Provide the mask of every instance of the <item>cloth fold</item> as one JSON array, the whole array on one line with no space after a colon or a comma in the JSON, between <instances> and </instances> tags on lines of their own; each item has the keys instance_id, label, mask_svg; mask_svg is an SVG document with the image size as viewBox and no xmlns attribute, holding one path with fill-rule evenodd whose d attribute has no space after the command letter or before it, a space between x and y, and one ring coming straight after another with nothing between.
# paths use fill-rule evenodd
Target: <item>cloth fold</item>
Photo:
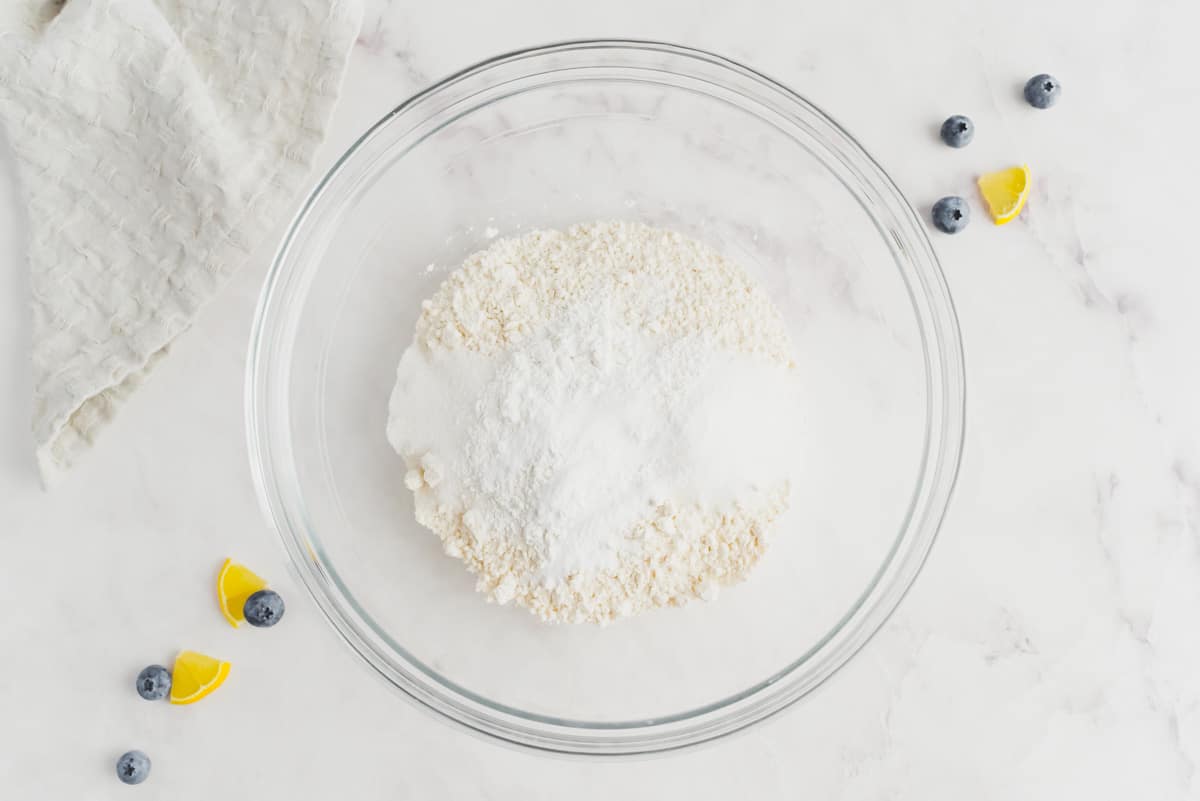
<instances>
[{"instance_id":1,"label":"cloth fold","mask_svg":"<svg viewBox=\"0 0 1200 801\"><path fill-rule=\"evenodd\" d=\"M47 483L74 462L221 285L278 222L302 189L338 94L348 54L359 30L358 0L6 0L0 15L0 119L15 157L17 178L29 213L28 256L32 290L34 431L39 466Z\"/></svg>"}]
</instances>

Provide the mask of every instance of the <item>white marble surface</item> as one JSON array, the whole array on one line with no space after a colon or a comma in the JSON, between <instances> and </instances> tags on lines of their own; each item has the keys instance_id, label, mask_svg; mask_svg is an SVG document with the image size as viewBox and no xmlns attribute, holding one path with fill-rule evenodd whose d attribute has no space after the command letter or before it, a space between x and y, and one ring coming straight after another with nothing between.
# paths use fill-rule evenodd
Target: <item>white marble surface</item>
<instances>
[{"instance_id":1,"label":"white marble surface","mask_svg":"<svg viewBox=\"0 0 1200 801\"><path fill-rule=\"evenodd\" d=\"M538 757L468 736L391 695L344 649L289 579L282 552L260 518L249 477L242 427L242 369L252 306L273 241L177 347L80 468L50 495L38 486L30 444L22 219L8 163L0 160L0 494L4 515L0 539L0 796L13 799L210 798L562 798L1179 799L1200 797L1200 382L1194 350L1200 339L1200 268L1191 245L1200 196L1188 182L1200 175L1200 61L1193 40L1200 9L1192 0L963 4L923 1L819 3L609 0L603 3L408 4L370 0L324 164L382 112L442 74L496 52L557 39L621 35L666 39L725 52L793 85L847 125L922 207L951 190L967 191L974 170L1024 159L1038 176L1026 216L1000 230L978 219L963 236L935 238L959 309L968 359L969 415L963 474L942 535L920 580L888 626L849 667L797 708L741 736L703 749L653 760L604 765ZM205 703L183 711L130 699L131 670L187 645L228 656L243 677ZM228 551L261 568L293 599L287 624L268 632L233 632L203 603L215 561ZM1058 74L1067 89L1059 108L1040 114L1022 105L1018 93L1025 76L1043 70ZM134 791L115 782L112 761L128 747L142 747L156 760L151 781ZM973 115L981 133L966 151L947 152L933 134L942 116L959 111Z\"/></svg>"}]
</instances>

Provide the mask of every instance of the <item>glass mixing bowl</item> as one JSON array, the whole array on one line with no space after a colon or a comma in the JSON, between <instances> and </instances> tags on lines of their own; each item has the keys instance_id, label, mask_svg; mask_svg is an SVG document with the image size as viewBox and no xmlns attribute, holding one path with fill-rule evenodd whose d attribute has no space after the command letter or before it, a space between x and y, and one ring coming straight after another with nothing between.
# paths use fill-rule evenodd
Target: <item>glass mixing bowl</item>
<instances>
[{"instance_id":1,"label":"glass mixing bowl","mask_svg":"<svg viewBox=\"0 0 1200 801\"><path fill-rule=\"evenodd\" d=\"M950 296L921 222L892 181L847 132L795 92L735 62L709 53L653 42L587 40L502 55L450 77L398 106L357 141L321 181L291 225L265 283L251 344L247 396L250 451L261 498L305 587L341 637L383 678L417 702L475 731L525 746L568 753L611 755L664 751L716 738L763 720L804 696L846 663L885 621L913 581L935 538L955 479L963 435L964 393L960 339ZM387 403L400 353L410 342L421 301L467 256L499 236L616 217L682 230L719 248L759 280L783 313L807 389L801 418L809 445L796 455L797 497L751 577L710 603L653 612L609 626L543 624L523 609L487 604L460 563L442 554L439 538L416 524L402 464L385 439Z\"/></svg>"}]
</instances>

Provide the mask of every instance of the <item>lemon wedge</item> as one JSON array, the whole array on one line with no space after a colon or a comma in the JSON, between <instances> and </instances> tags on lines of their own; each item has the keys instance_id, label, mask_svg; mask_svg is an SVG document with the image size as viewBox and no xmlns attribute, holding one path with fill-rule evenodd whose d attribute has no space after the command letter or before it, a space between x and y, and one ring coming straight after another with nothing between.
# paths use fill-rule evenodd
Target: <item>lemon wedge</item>
<instances>
[{"instance_id":1,"label":"lemon wedge","mask_svg":"<svg viewBox=\"0 0 1200 801\"><path fill-rule=\"evenodd\" d=\"M217 595L222 614L232 626L237 627L244 621L243 609L248 596L267 587L267 582L244 566L234 562L230 559L226 559L217 578Z\"/></svg>"},{"instance_id":2,"label":"lemon wedge","mask_svg":"<svg viewBox=\"0 0 1200 801\"><path fill-rule=\"evenodd\" d=\"M182 651L177 655L172 672L172 683L170 693L170 703L178 705L191 704L207 696L219 687L229 675L231 664L194 651Z\"/></svg>"},{"instance_id":3,"label":"lemon wedge","mask_svg":"<svg viewBox=\"0 0 1200 801\"><path fill-rule=\"evenodd\" d=\"M1031 173L1027 164L981 175L977 183L996 225L1006 224L1017 217L1021 211L1028 196L1031 183Z\"/></svg>"}]
</instances>

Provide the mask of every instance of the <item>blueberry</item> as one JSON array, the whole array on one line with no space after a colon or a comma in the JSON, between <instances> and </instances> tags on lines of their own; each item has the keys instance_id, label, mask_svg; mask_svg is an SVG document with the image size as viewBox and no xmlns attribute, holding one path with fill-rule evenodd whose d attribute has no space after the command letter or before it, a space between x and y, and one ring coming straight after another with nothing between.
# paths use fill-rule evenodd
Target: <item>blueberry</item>
<instances>
[{"instance_id":1,"label":"blueberry","mask_svg":"<svg viewBox=\"0 0 1200 801\"><path fill-rule=\"evenodd\" d=\"M970 118L962 115L955 115L946 119L941 126L940 135L943 142L951 147L958 148L964 147L972 141L974 133L974 125Z\"/></svg>"},{"instance_id":2,"label":"blueberry","mask_svg":"<svg viewBox=\"0 0 1200 801\"><path fill-rule=\"evenodd\" d=\"M138 675L136 685L139 695L146 700L159 700L165 698L169 693L172 681L170 672L164 667L160 665L152 665L143 669Z\"/></svg>"},{"instance_id":3,"label":"blueberry","mask_svg":"<svg viewBox=\"0 0 1200 801\"><path fill-rule=\"evenodd\" d=\"M264 589L254 593L247 598L243 610L244 616L247 622L256 627L267 627L275 625L284 615L285 607L282 597L272 590Z\"/></svg>"},{"instance_id":4,"label":"blueberry","mask_svg":"<svg viewBox=\"0 0 1200 801\"><path fill-rule=\"evenodd\" d=\"M116 766L117 776L123 783L133 785L139 784L147 778L151 767L151 763L147 755L139 750L133 750L125 753L118 759Z\"/></svg>"},{"instance_id":5,"label":"blueberry","mask_svg":"<svg viewBox=\"0 0 1200 801\"><path fill-rule=\"evenodd\" d=\"M1055 78L1048 74L1039 74L1029 79L1024 86L1024 97L1029 104L1036 108L1043 109L1049 108L1057 103L1060 97L1062 89L1061 83Z\"/></svg>"},{"instance_id":6,"label":"blueberry","mask_svg":"<svg viewBox=\"0 0 1200 801\"><path fill-rule=\"evenodd\" d=\"M950 196L939 199L932 207L932 219L935 226L940 231L951 234L958 233L966 227L970 219L970 210L968 204L962 197L954 196Z\"/></svg>"}]
</instances>

